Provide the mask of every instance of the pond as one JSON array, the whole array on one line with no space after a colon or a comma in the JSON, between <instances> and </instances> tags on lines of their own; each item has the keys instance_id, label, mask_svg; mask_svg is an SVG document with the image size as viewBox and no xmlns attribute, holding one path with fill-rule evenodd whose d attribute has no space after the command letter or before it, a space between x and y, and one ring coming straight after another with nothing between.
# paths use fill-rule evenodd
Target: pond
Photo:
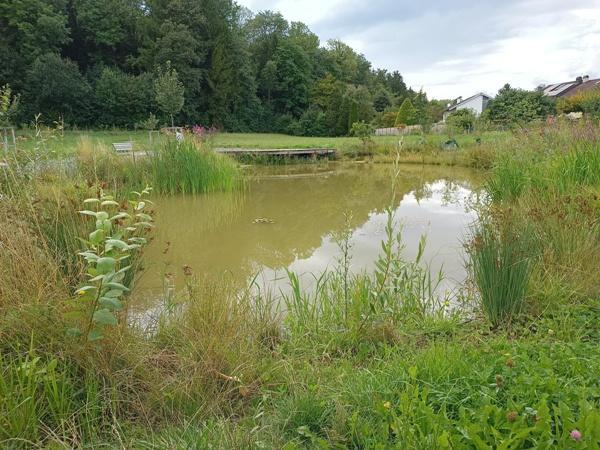
<instances>
[{"instance_id":1,"label":"pond","mask_svg":"<svg viewBox=\"0 0 600 450\"><path fill-rule=\"evenodd\" d=\"M256 279L257 286L276 295L289 289L286 268L298 274L305 288L310 289L315 276L336 265L342 253L335 239L346 229L350 230L352 271L372 270L385 236L386 208L392 201L392 188L395 169L392 165L330 162L325 164L249 167L247 188L242 192L156 198L156 227L153 240L146 252L146 269L136 287L137 306L151 307L163 295L166 278L177 290L183 286L184 270L191 271L200 278L226 276L241 287ZM405 248L402 255L412 260L417 252L420 237L425 234L427 242L423 260L434 271L444 270L445 278L440 286L441 292L452 290L465 279L463 241L468 228L477 217L471 206L481 181L481 174L469 169L413 165L400 165L393 203L395 228L401 230Z\"/></svg>"}]
</instances>

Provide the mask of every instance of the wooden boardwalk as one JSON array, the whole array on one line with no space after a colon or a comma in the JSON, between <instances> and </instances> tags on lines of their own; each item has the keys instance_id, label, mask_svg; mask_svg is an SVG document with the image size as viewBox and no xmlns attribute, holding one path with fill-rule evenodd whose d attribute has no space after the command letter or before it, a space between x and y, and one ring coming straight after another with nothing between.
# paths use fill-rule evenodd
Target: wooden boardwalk
<instances>
[{"instance_id":1,"label":"wooden boardwalk","mask_svg":"<svg viewBox=\"0 0 600 450\"><path fill-rule=\"evenodd\" d=\"M324 157L335 156L336 152L336 149L330 148L314 148L292 149L266 149L244 148L214 148L217 153L227 154L236 156L249 156L254 157L265 156L288 157Z\"/></svg>"}]
</instances>

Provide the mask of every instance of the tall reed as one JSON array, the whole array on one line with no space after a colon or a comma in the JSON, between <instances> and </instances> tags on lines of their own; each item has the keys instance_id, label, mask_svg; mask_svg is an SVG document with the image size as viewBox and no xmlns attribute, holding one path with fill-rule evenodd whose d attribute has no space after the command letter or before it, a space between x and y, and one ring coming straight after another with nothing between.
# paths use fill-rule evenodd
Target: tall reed
<instances>
[{"instance_id":1,"label":"tall reed","mask_svg":"<svg viewBox=\"0 0 600 450\"><path fill-rule=\"evenodd\" d=\"M79 147L79 168L84 177L96 183L107 184L112 192L134 189L142 189L150 184L156 192L164 194L197 194L221 191L233 191L242 185L242 176L238 164L230 157L213 152L209 145L188 141L180 143L169 139L153 150L133 155L119 155L101 146L91 146L88 140L82 140Z\"/></svg>"},{"instance_id":2,"label":"tall reed","mask_svg":"<svg viewBox=\"0 0 600 450\"><path fill-rule=\"evenodd\" d=\"M500 230L489 221L483 221L473 229L468 252L470 262L469 266L472 277L477 286L479 293L478 299L481 309L494 327L510 320L522 310L532 266L532 262L529 252L531 248L531 233L527 228L517 231L512 225Z\"/></svg>"},{"instance_id":3,"label":"tall reed","mask_svg":"<svg viewBox=\"0 0 600 450\"><path fill-rule=\"evenodd\" d=\"M149 170L152 185L159 193L173 194L177 193L194 194L221 191L230 191L236 189L239 185L241 177L238 165L229 157L215 153L209 147L188 142L180 143L169 141L153 156L149 157Z\"/></svg>"}]
</instances>

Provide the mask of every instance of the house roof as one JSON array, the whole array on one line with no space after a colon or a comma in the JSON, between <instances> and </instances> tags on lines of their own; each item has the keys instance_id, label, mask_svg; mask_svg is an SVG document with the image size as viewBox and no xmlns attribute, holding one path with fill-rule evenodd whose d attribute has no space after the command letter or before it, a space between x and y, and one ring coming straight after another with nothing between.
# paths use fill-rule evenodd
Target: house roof
<instances>
[{"instance_id":1,"label":"house roof","mask_svg":"<svg viewBox=\"0 0 600 450\"><path fill-rule=\"evenodd\" d=\"M594 89L600 89L600 78L596 79L591 79L587 81L581 83L571 89L565 93L566 98L579 93L582 92L590 91Z\"/></svg>"},{"instance_id":2,"label":"house roof","mask_svg":"<svg viewBox=\"0 0 600 450\"><path fill-rule=\"evenodd\" d=\"M452 104L445 109L445 112L450 111L452 111L456 109L461 105L479 96L481 96L487 99L490 99L491 97L485 94L480 92L465 99L458 102L456 102Z\"/></svg>"},{"instance_id":3,"label":"house roof","mask_svg":"<svg viewBox=\"0 0 600 450\"><path fill-rule=\"evenodd\" d=\"M600 78L594 79L590 79L587 77L578 77L576 80L548 85L542 91L545 96L557 98L558 97L569 97L580 92L591 90L600 86Z\"/></svg>"}]
</instances>

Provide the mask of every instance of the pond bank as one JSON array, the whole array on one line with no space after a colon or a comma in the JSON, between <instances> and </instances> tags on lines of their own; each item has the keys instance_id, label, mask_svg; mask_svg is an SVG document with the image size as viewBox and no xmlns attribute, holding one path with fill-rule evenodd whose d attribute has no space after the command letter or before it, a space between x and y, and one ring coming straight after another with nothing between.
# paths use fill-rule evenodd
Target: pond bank
<instances>
[{"instance_id":1,"label":"pond bank","mask_svg":"<svg viewBox=\"0 0 600 450\"><path fill-rule=\"evenodd\" d=\"M189 246L203 235L223 231L241 215L247 237L228 246L227 235L215 233L211 260L235 251L245 242L267 242L279 224L290 240L282 260L319 247L319 239L296 243L293 236L312 226L317 237L328 231L317 228L350 204L360 211L354 219L335 223L341 252L324 276L315 275L315 289L306 290L299 273L285 273L291 290L284 297L285 317L278 313L270 294L240 289L228 276L210 280L196 267L181 268L182 289L173 291L156 320L138 324L129 320L134 307L127 298L115 324L107 320L105 338L93 343L67 332L78 322L73 313L78 307L87 310L86 296L73 292L98 272L82 270L78 254L94 223L76 211L96 207L89 200L115 185L90 168L97 178L64 178L50 170L37 178L20 172L0 180L0 444L12 448L102 446L133 448L420 448L534 447L597 448L600 437L599 389L600 355L599 269L589 261L600 260L600 131L584 125L542 127L494 149L493 165L484 182L489 198L479 213L488 235L475 228L468 236L468 249L508 256L480 269L489 275L489 285L473 277L464 282L463 300L474 303L476 314L467 317L457 308L440 308L430 290L436 276L397 251L398 237L393 208L385 205L391 189L411 204L427 198L443 203L445 196L426 195L434 179L420 171L448 169L412 167L404 170L416 172L410 184L368 178L368 171L381 169L362 163L340 188L322 189L338 197L338 211L330 205L310 215L328 175L301 179L297 198L278 188L250 187L249 195L260 194L248 211L242 202L209 200L210 196L160 197L151 215L160 214L163 200L175 210L166 213L192 222L196 233L185 236L167 216L163 226L172 227L171 244L143 252L163 252L168 260L171 245ZM381 213L376 229L384 231L372 272L351 271L352 232ZM527 245L525 288L504 311L505 290L497 274L511 274L513 259L523 253L501 252L507 239ZM282 195L279 208L289 208L289 220L274 218L266 196ZM377 206L375 215L360 202L365 191ZM201 217L193 218L193 201L204 202ZM146 236L160 243L159 229ZM260 183L278 183L289 179L256 180ZM130 207L109 201L105 208ZM111 261L102 261L102 270L110 270ZM275 250L259 244L256 252ZM108 295L102 304L116 304Z\"/></svg>"}]
</instances>

